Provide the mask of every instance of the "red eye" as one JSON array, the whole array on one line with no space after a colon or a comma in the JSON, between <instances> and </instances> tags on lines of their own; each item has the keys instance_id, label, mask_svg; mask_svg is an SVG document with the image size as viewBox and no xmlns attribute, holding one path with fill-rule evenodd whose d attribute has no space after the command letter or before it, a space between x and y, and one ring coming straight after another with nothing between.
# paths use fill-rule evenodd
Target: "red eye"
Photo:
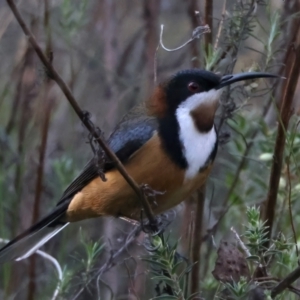
<instances>
[{"instance_id":1,"label":"red eye","mask_svg":"<svg viewBox=\"0 0 300 300\"><path fill-rule=\"evenodd\" d=\"M190 90L192 93L196 93L196 92L200 91L200 87L198 83L194 82L190 82L188 85L189 92Z\"/></svg>"}]
</instances>

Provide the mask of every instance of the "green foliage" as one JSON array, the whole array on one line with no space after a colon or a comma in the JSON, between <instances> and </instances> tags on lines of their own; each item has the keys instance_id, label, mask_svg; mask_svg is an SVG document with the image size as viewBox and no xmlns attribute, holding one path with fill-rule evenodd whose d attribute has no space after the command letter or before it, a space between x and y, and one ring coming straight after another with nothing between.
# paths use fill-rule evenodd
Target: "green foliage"
<instances>
[{"instance_id":1,"label":"green foliage","mask_svg":"<svg viewBox=\"0 0 300 300\"><path fill-rule=\"evenodd\" d=\"M236 283L234 281L232 284L228 283L223 284L230 294L230 299L235 300L240 300L245 299L245 300L249 297L249 293L251 289L251 286L246 278L242 277L241 277L240 281Z\"/></svg>"},{"instance_id":2,"label":"green foliage","mask_svg":"<svg viewBox=\"0 0 300 300\"><path fill-rule=\"evenodd\" d=\"M276 53L274 50L274 45L280 35L280 15L278 11L274 11L276 12L271 12L269 15L269 21L270 25L269 36L267 41L268 42L264 44L265 50L266 54L267 53L266 63L267 67L275 57Z\"/></svg>"},{"instance_id":3,"label":"green foliage","mask_svg":"<svg viewBox=\"0 0 300 300\"><path fill-rule=\"evenodd\" d=\"M67 266L63 269L63 276L61 281L58 285L59 289L59 296L63 299L68 298L69 293L74 294L74 287L78 292L78 285L80 290L82 286L88 288L97 270L95 267L98 261L99 257L102 253L104 249L105 245L101 239L95 242L85 236L85 234L80 228L80 241L83 248L83 252L77 253L73 256L75 261L74 265L71 268L71 264Z\"/></svg>"},{"instance_id":4,"label":"green foliage","mask_svg":"<svg viewBox=\"0 0 300 300\"><path fill-rule=\"evenodd\" d=\"M68 267L64 267L66 268L63 268L63 274L62 279L59 283L58 285L59 287L59 295L62 299L63 298L68 295L72 286L72 280L74 276L75 275L74 270L70 270Z\"/></svg>"},{"instance_id":5,"label":"green foliage","mask_svg":"<svg viewBox=\"0 0 300 300\"><path fill-rule=\"evenodd\" d=\"M234 47L236 51L237 51L242 42L248 38L252 32L255 26L254 19L252 15L252 7L253 1L238 1L234 3L232 10L228 14L227 23L224 29L224 34L226 37L225 43L230 47Z\"/></svg>"},{"instance_id":6,"label":"green foliage","mask_svg":"<svg viewBox=\"0 0 300 300\"><path fill-rule=\"evenodd\" d=\"M58 190L64 190L76 176L78 174L78 170L75 168L73 159L67 155L64 155L52 161L52 165L55 176L56 177L58 182L55 182L56 188L58 184L59 186Z\"/></svg>"},{"instance_id":7,"label":"green foliage","mask_svg":"<svg viewBox=\"0 0 300 300\"><path fill-rule=\"evenodd\" d=\"M102 243L101 239L98 241L94 242L90 240L87 239L81 229L80 230L80 240L82 244L84 247L86 257L82 257L81 256L80 261L85 268L85 272L88 273L91 271L94 266L99 255L102 251L105 246L105 243Z\"/></svg>"},{"instance_id":8,"label":"green foliage","mask_svg":"<svg viewBox=\"0 0 300 300\"><path fill-rule=\"evenodd\" d=\"M277 217L274 232L278 233L270 242L270 247L265 247L267 227L260 219L259 206L265 198L269 187L269 175L273 157L276 127L264 122L264 106L269 105L270 89L261 94L257 81L244 85L232 86L225 95L231 106L226 117L232 136L230 143L220 147L217 166L213 199L209 205L209 215L218 222L215 226L210 218L206 218L208 234L213 236L217 244L228 232L232 226L239 226L240 234L251 255L247 257L252 279L241 278L238 282L220 283L211 276L216 254L209 237L203 243L201 251L201 299L221 299L222 290L228 291L232 299L242 299L255 287L262 287L266 296L270 300L270 288L277 284L274 278L283 278L297 266L297 253L293 240L299 242L300 206L298 199L300 195L299 172L300 150L299 118L294 117L286 136L286 145L278 195ZM116 34L104 28L99 38L99 24L91 23L100 16L88 6L99 9L96 2L64 0L53 7L51 19L57 18L60 22L49 22L53 35L54 65L62 64L63 76L85 103L84 107L98 107L100 99L101 114L97 115L102 122L112 125L118 105L117 98L110 99L111 90L122 99L127 92L123 86L136 87L143 92L134 94L138 100L146 95L144 86L137 78L148 72L146 65L139 57L144 57L144 37L137 35L132 39L127 33L136 27L144 28L144 20L139 16L144 7L138 7L138 18L128 10L118 2L114 15L118 30L116 38L119 42L117 52L111 55L108 63L123 71L125 75L122 79L116 76L116 80L124 82L120 90L114 81L109 81L109 87L104 84L107 72L100 73L96 66L106 66L106 61L100 61L106 40L105 33ZM9 70L3 70L0 94L0 163L4 166L0 172L0 229L2 237L9 237L18 231L19 216L28 216L25 207L34 194L34 184L26 184L32 181L36 170L37 145L40 129L36 124L35 115L40 115L39 110L29 113L34 108L36 99L21 95L22 109L14 106L16 69L11 68L16 59L13 55ZM232 73L237 61L237 68L251 71L274 70L280 50L278 44L283 37L281 30L286 21L281 18L281 11L273 10L270 5L264 8L266 1L255 1L256 11L251 10L252 0L234 1L225 8L223 28L217 50L211 45L206 45L207 53L201 50L205 68L209 70L223 70L224 64L229 63L224 72ZM197 295L187 295L189 283L188 275L192 267L177 254L181 241L173 242L180 234L174 230L171 237L151 236L150 255L143 259L150 263L152 275L146 277L146 286L150 282L156 283L161 293L153 298L154 289L146 288L147 299L194 299ZM99 281L91 283L99 265L104 263L101 257L105 245L102 239L94 242L87 238L85 231L80 231L80 240L82 247L75 259L63 253L65 248L73 244L78 245L76 238L63 239L54 252L66 266L59 286L61 299L70 299L80 289L99 288ZM66 154L57 159L47 157L45 173L52 173L44 181L43 211L48 207L49 199L56 202L64 189L78 173L72 154L66 147ZM1 268L1 290L8 293L12 278L11 265ZM169 55L165 61L159 62L159 67L168 71L178 71L182 66ZM65 136L63 130L58 133L53 128L50 149L60 148ZM255 282L254 273L261 264L270 276L263 282ZM18 147L22 117L27 120L30 129L25 132L25 138ZM5 132L11 108L16 119L10 135ZM75 41L81 30L91 35L86 44ZM60 111L60 101L56 101L57 108L52 112L54 121L60 115L65 117L65 111ZM296 238L291 229L291 219L288 213L288 205L292 206L292 217L296 230ZM288 291L281 294L277 299L297 299ZM225 203L223 190L228 191L235 185ZM124 61L118 61L119 57L129 57L129 68ZM61 34L66 41L67 46L60 45ZM257 59L250 55L254 51L261 56ZM256 106L251 104L253 96L257 96ZM131 273L126 280L130 282L135 280ZM37 40L41 39L39 28L33 26L38 33ZM237 166L245 158L245 162L239 171ZM21 82L22 91L26 89L26 82ZM39 295L43 293L43 285L39 285ZM43 275L49 281L50 275L45 271ZM85 224L87 231L96 229ZM38 25L41 16L35 15ZM68 69L72 70L72 76L68 77ZM125 280L121 275L115 281ZM93 24L97 29L92 36ZM85 63L91 55L90 64ZM166 294L169 288L173 295ZM21 175L16 174L19 166ZM31 65L26 72L31 73ZM26 191L22 195L23 185ZM21 42L18 46L23 51ZM123 43L128 48L122 49Z\"/></svg>"},{"instance_id":9,"label":"green foliage","mask_svg":"<svg viewBox=\"0 0 300 300\"><path fill-rule=\"evenodd\" d=\"M219 59L220 59L221 55L221 49L218 49L214 50L212 45L210 43L208 46L208 50L207 53L203 47L202 50L203 54L204 52L205 69L211 71L212 71L216 64Z\"/></svg>"},{"instance_id":10,"label":"green foliage","mask_svg":"<svg viewBox=\"0 0 300 300\"><path fill-rule=\"evenodd\" d=\"M279 39L281 32L280 28L281 24L280 12L276 10L272 11L269 7L266 11L267 13L267 18L270 28L267 32L265 29L265 25L261 24L258 18L256 18L256 22L267 37L264 39L254 34L251 34L252 37L264 46L264 57L265 59L264 64L266 69L276 63L275 59L280 50L278 47L277 43ZM254 50L258 52L261 52L257 50L256 50L251 47L249 47L249 49Z\"/></svg>"},{"instance_id":11,"label":"green foliage","mask_svg":"<svg viewBox=\"0 0 300 300\"><path fill-rule=\"evenodd\" d=\"M65 33L71 38L73 36L77 33L79 29L85 25L87 21L87 8L88 2L87 0L77 1L67 0L63 0L63 1L60 8L61 8L61 15L60 24Z\"/></svg>"},{"instance_id":12,"label":"green foliage","mask_svg":"<svg viewBox=\"0 0 300 300\"><path fill-rule=\"evenodd\" d=\"M246 213L248 221L248 223L245 227L245 231L243 235L248 241L246 245L249 249L252 255L256 255L259 259L259 255L265 250L264 244L269 240L265 237L268 235L268 228L265 224L267 223L261 220L260 215L259 209L258 209L254 207L248 207Z\"/></svg>"},{"instance_id":13,"label":"green foliage","mask_svg":"<svg viewBox=\"0 0 300 300\"><path fill-rule=\"evenodd\" d=\"M169 299L176 299L189 300L196 295L191 295L187 298L184 298L183 288L182 288L186 274L190 272L192 265L186 266L182 258L177 254L177 250L178 242L174 243L171 247L168 242L168 238L158 235L150 237L151 246L147 248L149 249L151 253L148 257L142 258L142 260L149 262L151 266L151 270L154 275L151 279L155 281L158 285L163 284L162 294L156 297L150 299L162 299L166 300ZM165 292L168 286L171 290L174 295L169 295Z\"/></svg>"},{"instance_id":14,"label":"green foliage","mask_svg":"<svg viewBox=\"0 0 300 300\"><path fill-rule=\"evenodd\" d=\"M268 240L267 236L268 232L268 227L261 221L260 214L260 209L257 207L247 207L246 213L247 221L241 234L245 241L244 245L250 254L247 259L252 271L251 273L250 280L243 277L237 282L228 283L228 282L222 284L223 289L221 295L225 292L230 295L230 299L248 299L250 293L257 289L261 292L263 291L268 299L270 299L270 290L274 287L277 282L273 282L273 278L278 278L282 277L284 273L288 273L292 271L297 264L297 258L295 255L295 244L289 242L281 232L275 239ZM264 270L268 274L264 281L257 282L255 276L258 269ZM288 299L296 299L290 292L285 292L277 299L286 299L285 297L289 297ZM264 246L270 241L270 245L268 248Z\"/></svg>"}]
</instances>

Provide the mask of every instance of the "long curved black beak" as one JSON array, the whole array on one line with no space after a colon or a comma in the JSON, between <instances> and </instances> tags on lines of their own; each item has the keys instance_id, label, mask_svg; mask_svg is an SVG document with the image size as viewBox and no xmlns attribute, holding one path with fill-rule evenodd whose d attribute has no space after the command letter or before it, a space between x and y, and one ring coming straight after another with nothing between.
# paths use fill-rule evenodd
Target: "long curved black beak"
<instances>
[{"instance_id":1,"label":"long curved black beak","mask_svg":"<svg viewBox=\"0 0 300 300\"><path fill-rule=\"evenodd\" d=\"M226 75L222 77L219 85L216 89L219 89L229 85L235 82L252 79L261 78L276 78L280 76L278 76L273 74L261 72L249 72L247 73L241 73L229 75Z\"/></svg>"}]
</instances>

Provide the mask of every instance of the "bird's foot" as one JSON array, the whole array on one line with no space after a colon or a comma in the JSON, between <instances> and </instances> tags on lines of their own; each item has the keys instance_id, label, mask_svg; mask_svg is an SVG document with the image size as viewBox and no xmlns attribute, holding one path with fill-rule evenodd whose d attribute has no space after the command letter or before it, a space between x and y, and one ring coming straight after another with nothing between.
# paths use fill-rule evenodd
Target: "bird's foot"
<instances>
[{"instance_id":1,"label":"bird's foot","mask_svg":"<svg viewBox=\"0 0 300 300\"><path fill-rule=\"evenodd\" d=\"M144 195L148 198L146 199L151 201L150 204L152 204L151 206L157 207L158 205L156 201L156 196L161 195L162 195L166 192L165 191L161 192L161 191L154 190L154 189L149 186L151 185L146 184L142 184L140 187L144 194Z\"/></svg>"}]
</instances>

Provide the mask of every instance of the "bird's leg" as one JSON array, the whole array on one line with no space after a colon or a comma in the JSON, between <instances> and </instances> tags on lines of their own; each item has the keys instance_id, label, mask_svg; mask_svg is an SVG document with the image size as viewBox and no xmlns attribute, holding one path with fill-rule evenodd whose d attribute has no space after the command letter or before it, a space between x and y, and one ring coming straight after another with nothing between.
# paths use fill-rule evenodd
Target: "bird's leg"
<instances>
[{"instance_id":1,"label":"bird's leg","mask_svg":"<svg viewBox=\"0 0 300 300\"><path fill-rule=\"evenodd\" d=\"M152 207L157 207L158 205L156 201L156 196L164 194L164 192L157 191L153 189L147 184L142 184L140 187L141 190L145 196L148 202L149 200ZM141 210L141 222L142 230L147 233L157 234L157 232L161 232L162 231L158 228L160 227L157 221L156 224L152 224L144 219L143 216L143 210Z\"/></svg>"},{"instance_id":2,"label":"bird's leg","mask_svg":"<svg viewBox=\"0 0 300 300\"><path fill-rule=\"evenodd\" d=\"M93 154L95 154L94 158L96 165L98 174L101 179L105 182L108 179L106 179L104 171L103 171L106 160L106 157L105 153L102 148L98 147L96 148L98 148L96 152Z\"/></svg>"},{"instance_id":3,"label":"bird's leg","mask_svg":"<svg viewBox=\"0 0 300 300\"><path fill-rule=\"evenodd\" d=\"M144 194L147 198L149 201L150 199L150 204L153 204L154 207L157 207L158 205L156 201L156 196L158 195L162 195L166 192L164 190L163 192L152 189L148 184L142 184L140 187Z\"/></svg>"},{"instance_id":4,"label":"bird's leg","mask_svg":"<svg viewBox=\"0 0 300 300\"><path fill-rule=\"evenodd\" d=\"M103 171L105 163L107 158L104 151L96 140L91 132L90 132L88 136L88 143L89 143L94 154L94 161L97 168L97 170L98 174L102 181L106 181L105 173ZM90 113L86 111L84 113L84 117L90 124L93 129L93 132L97 132L100 137L103 138L103 135L101 129L93 124L90 119Z\"/></svg>"},{"instance_id":5,"label":"bird's leg","mask_svg":"<svg viewBox=\"0 0 300 300\"><path fill-rule=\"evenodd\" d=\"M167 213L161 214L156 216L156 224L151 224L148 219L145 219L143 214L143 210L141 210L140 222L142 230L143 231L148 234L152 236L152 237L157 235L161 236L163 233L166 227L172 222L174 218L173 218L168 217L170 216L169 212Z\"/></svg>"}]
</instances>

